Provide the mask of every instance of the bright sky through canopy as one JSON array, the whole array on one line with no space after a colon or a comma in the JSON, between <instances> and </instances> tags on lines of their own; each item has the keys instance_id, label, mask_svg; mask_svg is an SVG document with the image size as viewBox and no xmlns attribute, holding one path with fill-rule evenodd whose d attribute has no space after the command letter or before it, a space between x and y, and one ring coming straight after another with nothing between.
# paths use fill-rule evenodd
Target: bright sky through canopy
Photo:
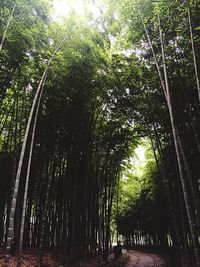
<instances>
[{"instance_id":1,"label":"bright sky through canopy","mask_svg":"<svg viewBox=\"0 0 200 267\"><path fill-rule=\"evenodd\" d=\"M63 17L67 15L70 10L70 6L64 1L60 0L54 0L53 5L53 18L56 19L60 19L58 18Z\"/></svg>"},{"instance_id":2,"label":"bright sky through canopy","mask_svg":"<svg viewBox=\"0 0 200 267\"><path fill-rule=\"evenodd\" d=\"M69 12L73 10L74 11L81 16L84 16L85 14L85 5L84 0L54 0L53 3L53 12L52 16L54 20L58 20L62 18L67 16ZM91 2L87 4L87 11L91 12L91 13L95 19L96 18L100 15L100 10Z\"/></svg>"},{"instance_id":3,"label":"bright sky through canopy","mask_svg":"<svg viewBox=\"0 0 200 267\"><path fill-rule=\"evenodd\" d=\"M138 146L135 150L136 156L140 161L144 162L146 159L145 155L146 149L142 146Z\"/></svg>"}]
</instances>

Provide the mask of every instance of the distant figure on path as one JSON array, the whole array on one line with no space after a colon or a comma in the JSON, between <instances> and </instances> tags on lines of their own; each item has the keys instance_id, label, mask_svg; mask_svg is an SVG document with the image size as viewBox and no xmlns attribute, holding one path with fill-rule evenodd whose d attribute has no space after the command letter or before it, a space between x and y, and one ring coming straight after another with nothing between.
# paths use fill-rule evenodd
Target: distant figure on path
<instances>
[{"instance_id":1,"label":"distant figure on path","mask_svg":"<svg viewBox=\"0 0 200 267\"><path fill-rule=\"evenodd\" d=\"M117 243L117 246L114 247L114 258L115 260L121 257L122 255L122 248L121 243L119 240Z\"/></svg>"}]
</instances>

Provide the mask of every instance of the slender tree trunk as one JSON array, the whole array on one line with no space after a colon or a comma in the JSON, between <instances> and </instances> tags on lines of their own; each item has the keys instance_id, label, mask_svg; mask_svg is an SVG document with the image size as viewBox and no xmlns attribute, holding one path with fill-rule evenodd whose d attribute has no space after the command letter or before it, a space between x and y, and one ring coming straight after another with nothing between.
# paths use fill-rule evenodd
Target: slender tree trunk
<instances>
[{"instance_id":1,"label":"slender tree trunk","mask_svg":"<svg viewBox=\"0 0 200 267\"><path fill-rule=\"evenodd\" d=\"M182 143L182 141L178 133L177 132L178 141L183 161L187 175L188 179L188 183L190 188L192 198L194 205L194 211L197 216L198 221L200 222L200 218L199 217L200 213L199 198L198 193L196 191L195 185L193 181L192 176L185 153Z\"/></svg>"},{"instance_id":2,"label":"slender tree trunk","mask_svg":"<svg viewBox=\"0 0 200 267\"><path fill-rule=\"evenodd\" d=\"M196 225L194 215L192 211L192 207L188 190L187 184L185 180L184 175L183 167L181 157L181 153L178 140L177 129L175 122L174 115L170 93L169 86L167 71L165 59L165 57L163 35L160 23L160 18L158 14L159 29L160 33L161 50L162 54L163 67L165 83L166 93L167 97L167 101L170 118L172 129L172 131L174 142L178 166L183 192L186 208L189 224L192 239L193 243L195 256L196 260L196 266L199 267L200 265L200 259L198 233L196 229Z\"/></svg>"},{"instance_id":3,"label":"slender tree trunk","mask_svg":"<svg viewBox=\"0 0 200 267\"><path fill-rule=\"evenodd\" d=\"M174 245L178 255L182 267L188 266L189 265L184 263L186 262L188 263L188 251L185 250L185 254L183 251L181 241L180 227L178 227L177 219L175 215L177 214L174 210L169 190L167 183L163 180L164 189L165 191L167 204L169 212L168 211L171 221L171 229L172 227ZM156 145L154 145L153 140L153 138L150 131L149 130L149 134L154 154L154 158L155 157L158 170L162 176L166 178L167 174L165 170L165 167L166 163L162 156L159 138L155 127L154 125L154 129L156 141ZM158 159L156 153L156 148L157 148L161 162L165 165L160 167L158 164ZM188 240L184 237L183 236L184 242ZM180 190L178 184L177 186L180 192ZM184 227L183 230L184 232Z\"/></svg>"},{"instance_id":4,"label":"slender tree trunk","mask_svg":"<svg viewBox=\"0 0 200 267\"><path fill-rule=\"evenodd\" d=\"M1 135L7 122L7 121L12 109L12 106L10 106L8 110L6 108L6 116L3 122L3 114L2 116L0 125L1 125L0 131L0 135Z\"/></svg>"},{"instance_id":5,"label":"slender tree trunk","mask_svg":"<svg viewBox=\"0 0 200 267\"><path fill-rule=\"evenodd\" d=\"M14 189L13 199L12 199L10 215L8 219L9 221L8 232L6 242L6 247L5 264L8 264L9 262L10 255L11 243L14 231L14 219L16 207L17 198L18 194L20 178L24 159L25 151L26 150L29 133L30 132L31 122L33 118L33 116L38 98L40 95L46 75L47 75L49 68L56 54L59 50L65 41L66 40L65 38L54 52L47 65L44 71L40 81L33 101L30 112L27 124L24 138L20 155L17 172Z\"/></svg>"},{"instance_id":6,"label":"slender tree trunk","mask_svg":"<svg viewBox=\"0 0 200 267\"><path fill-rule=\"evenodd\" d=\"M24 228L26 212L26 208L27 200L28 189L30 174L31 165L33 148L34 140L35 136L35 132L37 121L38 115L41 99L42 94L46 79L47 76L45 76L44 79L41 89L41 91L38 99L37 106L35 113L33 125L32 132L30 148L28 162L27 172L26 176L25 187L23 203L22 217L20 231L19 250L19 254L21 251L23 246Z\"/></svg>"},{"instance_id":7,"label":"slender tree trunk","mask_svg":"<svg viewBox=\"0 0 200 267\"><path fill-rule=\"evenodd\" d=\"M161 48L163 64L164 76L164 83L162 77L162 76L154 50L152 43L145 24L140 11L139 12L140 16L150 47L152 51L156 66L158 74L161 84L166 100L169 112L170 120L171 123L174 142L176 154L179 170L181 182L183 190L183 192L189 223L192 238L193 242L196 261L196 263L198 267L200 266L200 261L199 246L198 235L195 226L194 214L192 213L192 209L189 196L186 182L184 178L183 171L183 167L181 159L181 154L178 143L177 130L174 118L169 87L167 71L165 61L164 45L163 40L163 35L162 30L160 24L160 19L158 15L159 26L160 36Z\"/></svg>"},{"instance_id":8,"label":"slender tree trunk","mask_svg":"<svg viewBox=\"0 0 200 267\"><path fill-rule=\"evenodd\" d=\"M28 137L30 129L32 119L36 103L40 90L47 72L49 67L49 63L45 70L39 84L36 94L34 98L29 117L27 125L23 143L20 156L17 173L15 182L13 198L12 201L10 214L9 219L9 224L8 233L6 241L6 250L5 263L9 263L9 258L11 246L12 236L13 238L14 226L14 220L16 205L18 193L20 179L25 152L27 144Z\"/></svg>"},{"instance_id":9,"label":"slender tree trunk","mask_svg":"<svg viewBox=\"0 0 200 267\"><path fill-rule=\"evenodd\" d=\"M200 102L200 86L198 74L198 70L196 58L195 48L193 34L192 24L191 17L190 9L188 6L188 17L190 32L191 44L192 48L193 60L194 64L195 76L197 88L199 100L199 104Z\"/></svg>"},{"instance_id":10,"label":"slender tree trunk","mask_svg":"<svg viewBox=\"0 0 200 267\"><path fill-rule=\"evenodd\" d=\"M9 27L14 13L16 6L16 2L15 2L12 10L10 15L6 26L4 31L0 45L0 54L1 52L1 51L3 47L4 42L6 37L7 32Z\"/></svg>"},{"instance_id":11,"label":"slender tree trunk","mask_svg":"<svg viewBox=\"0 0 200 267\"><path fill-rule=\"evenodd\" d=\"M52 164L53 163L49 162L47 167L47 171L46 175L47 179L46 184L45 195L43 207L41 219L41 229L39 241L39 267L42 267L43 265L43 251L44 247L45 233L45 223L47 222L48 206L48 202L49 198L50 190L52 179L53 178L52 175L53 175L52 172L51 167L52 169Z\"/></svg>"},{"instance_id":12,"label":"slender tree trunk","mask_svg":"<svg viewBox=\"0 0 200 267\"><path fill-rule=\"evenodd\" d=\"M153 55L154 60L156 67L157 72L159 77L160 83L164 93L165 98L167 99L167 94L165 86L165 81L163 79L159 64L157 59L156 54L154 50L153 45L151 40L145 23L142 15L138 7L138 12L142 22L144 29L148 42L149 45Z\"/></svg>"},{"instance_id":13,"label":"slender tree trunk","mask_svg":"<svg viewBox=\"0 0 200 267\"><path fill-rule=\"evenodd\" d=\"M182 253L181 257L184 259L185 265L182 266L190 266L189 263L189 251L187 235L187 229L186 225L187 223L187 219L185 215L185 208L183 204L184 204L184 200L182 198L181 190L181 186L180 181L177 181L178 195L179 196L178 198L180 205L179 203L180 211L180 218L181 220L180 225L182 229L182 237L181 235L183 242L183 250L181 245L181 249ZM176 166L177 172L178 174L178 170Z\"/></svg>"}]
</instances>

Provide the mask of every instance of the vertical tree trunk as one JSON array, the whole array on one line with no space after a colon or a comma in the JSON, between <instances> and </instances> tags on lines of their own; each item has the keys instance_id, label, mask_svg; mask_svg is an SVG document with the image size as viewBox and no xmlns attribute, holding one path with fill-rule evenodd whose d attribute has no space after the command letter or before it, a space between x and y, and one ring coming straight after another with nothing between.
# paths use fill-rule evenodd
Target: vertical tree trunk
<instances>
[{"instance_id":1,"label":"vertical tree trunk","mask_svg":"<svg viewBox=\"0 0 200 267\"><path fill-rule=\"evenodd\" d=\"M0 54L3 47L4 42L6 37L7 32L11 22L11 20L13 16L16 6L16 2L15 2L12 10L10 15L6 26L4 31L0 45Z\"/></svg>"},{"instance_id":2,"label":"vertical tree trunk","mask_svg":"<svg viewBox=\"0 0 200 267\"><path fill-rule=\"evenodd\" d=\"M186 182L184 178L183 171L183 166L182 164L180 148L178 143L177 128L175 123L173 110L172 107L172 103L169 88L168 78L165 60L165 56L162 30L160 24L160 19L158 15L158 17L160 36L161 48L163 65L164 75L164 83L162 77L162 76L155 53L153 47L152 43L145 24L140 11L138 11L140 15L141 20L151 49L152 51L156 66L158 74L161 84L166 100L169 112L170 120L172 128L173 137L175 148L178 165L181 182L187 213L190 229L193 243L195 256L196 259L196 263L198 267L200 266L200 257L199 248L198 231L197 233L195 222L194 215L192 212L192 206L191 206L189 194Z\"/></svg>"},{"instance_id":3,"label":"vertical tree trunk","mask_svg":"<svg viewBox=\"0 0 200 267\"><path fill-rule=\"evenodd\" d=\"M61 43L55 50L50 59L44 71L38 86L31 108L27 124L24 138L20 155L17 172L15 183L13 196L11 205L11 209L10 214L8 219L9 221L8 232L6 240L6 247L5 264L9 264L10 252L11 247L11 243L14 233L14 219L16 207L17 198L18 194L20 178L24 159L25 152L27 145L28 138L30 131L31 124L33 117L36 105L37 102L41 92L45 78L48 72L50 66L56 54L64 43L66 39L66 37Z\"/></svg>"},{"instance_id":4,"label":"vertical tree trunk","mask_svg":"<svg viewBox=\"0 0 200 267\"><path fill-rule=\"evenodd\" d=\"M160 33L160 39L162 56L165 85L167 98L167 102L170 118L172 129L172 131L174 142L178 166L180 177L183 192L183 196L185 201L186 208L189 224L194 250L195 257L196 261L196 266L199 267L200 265L200 254L199 247L198 232L196 228L195 217L193 212L192 211L192 207L190 199L190 195L188 191L188 187L184 177L183 165L182 164L180 147L179 145L178 138L177 129L174 117L174 113L173 111L172 104L169 87L168 77L165 59L164 44L163 35L160 22L160 18L158 14L159 29Z\"/></svg>"},{"instance_id":5,"label":"vertical tree trunk","mask_svg":"<svg viewBox=\"0 0 200 267\"><path fill-rule=\"evenodd\" d=\"M195 187L195 185L193 181L192 176L185 153L179 133L177 133L178 142L179 144L180 150L182 157L185 168L187 175L188 179L188 183L189 185L192 198L194 205L194 213L195 213L198 220L200 223L200 219L199 217L200 213L199 198L197 191Z\"/></svg>"},{"instance_id":6,"label":"vertical tree trunk","mask_svg":"<svg viewBox=\"0 0 200 267\"><path fill-rule=\"evenodd\" d=\"M195 76L197 88L199 100L199 104L200 102L200 85L198 75L198 70L196 58L195 47L194 43L193 32L191 18L190 8L188 6L188 17L190 32L190 36L192 49L193 59L194 64Z\"/></svg>"},{"instance_id":7,"label":"vertical tree trunk","mask_svg":"<svg viewBox=\"0 0 200 267\"><path fill-rule=\"evenodd\" d=\"M46 177L47 177L45 195L44 202L43 206L41 224L41 229L39 241L39 267L42 267L43 265L43 255L45 236L45 232L48 215L48 206L49 202L50 190L51 185L54 174L54 164L49 158L49 161L47 166L47 170Z\"/></svg>"},{"instance_id":8,"label":"vertical tree trunk","mask_svg":"<svg viewBox=\"0 0 200 267\"><path fill-rule=\"evenodd\" d=\"M163 180L164 189L166 196L166 200L168 208L168 212L170 217L172 231L173 237L173 244L177 252L177 256L178 256L181 263L181 266L188 266L188 252L187 248L189 247L184 247L185 251L183 252L181 241L180 227L178 227L177 219L175 215L177 214L174 210L169 190L167 183ZM166 163L162 157L160 143L156 128L154 125L154 130L155 134L156 144L154 145L152 136L150 131L149 129L149 134L153 151L157 166L159 172L163 178L166 178L167 174L165 170L165 167ZM156 148L157 148L159 155L159 157L164 165L160 167L158 159L156 152ZM183 227L183 235L184 242L187 242L187 238L185 238L185 232ZM180 190L178 184L177 186L180 192ZM184 224L183 220L181 224Z\"/></svg>"},{"instance_id":9,"label":"vertical tree trunk","mask_svg":"<svg viewBox=\"0 0 200 267\"><path fill-rule=\"evenodd\" d=\"M24 228L26 211L27 199L28 189L30 174L31 165L33 148L34 140L35 136L35 132L38 115L41 99L42 94L44 87L47 75L44 78L43 85L42 83L41 90L39 96L35 113L34 120L32 128L32 133L30 147L28 160L28 164L26 177L25 184L24 196L23 203L22 217L20 231L19 250L19 254L21 251L23 246Z\"/></svg>"},{"instance_id":10,"label":"vertical tree trunk","mask_svg":"<svg viewBox=\"0 0 200 267\"><path fill-rule=\"evenodd\" d=\"M151 40L145 23L141 13L138 7L138 12L143 25L144 29L148 42L149 45L152 52L156 68L159 78L161 86L163 90L165 98L167 99L167 95L165 85L165 81L163 79L159 64L157 59L156 54L154 50L153 45Z\"/></svg>"},{"instance_id":11,"label":"vertical tree trunk","mask_svg":"<svg viewBox=\"0 0 200 267\"><path fill-rule=\"evenodd\" d=\"M34 98L29 117L27 125L23 143L20 155L15 183L14 190L11 207L10 215L8 219L9 219L8 234L7 233L6 246L5 264L9 263L9 258L11 246L11 242L13 237L14 229L14 220L16 205L18 193L20 179L25 152L27 144L28 137L30 129L32 119L35 108L36 102L38 98L39 93L45 77L49 67L49 63L45 70L40 81L36 94Z\"/></svg>"}]
</instances>

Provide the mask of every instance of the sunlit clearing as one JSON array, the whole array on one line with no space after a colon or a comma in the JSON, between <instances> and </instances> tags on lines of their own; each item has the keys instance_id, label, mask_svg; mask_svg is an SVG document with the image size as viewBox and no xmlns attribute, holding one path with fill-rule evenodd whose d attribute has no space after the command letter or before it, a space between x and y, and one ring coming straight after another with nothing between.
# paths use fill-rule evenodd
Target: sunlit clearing
<instances>
[{"instance_id":1,"label":"sunlit clearing","mask_svg":"<svg viewBox=\"0 0 200 267\"><path fill-rule=\"evenodd\" d=\"M147 159L145 153L146 155L146 147L142 145L139 145L134 151L134 155L129 158L129 160L124 162L125 163L124 168L125 166L125 170L122 175L122 179L123 181L127 181L129 178L129 177L126 172L127 172L127 168L130 173L134 174L133 177L138 176L136 177L141 178L144 172L145 167L147 163ZM126 163L129 163L127 166Z\"/></svg>"},{"instance_id":2,"label":"sunlit clearing","mask_svg":"<svg viewBox=\"0 0 200 267\"><path fill-rule=\"evenodd\" d=\"M136 156L138 159L138 160L142 161L142 162L146 160L145 154L146 150L143 146L138 146L135 150Z\"/></svg>"},{"instance_id":3,"label":"sunlit clearing","mask_svg":"<svg viewBox=\"0 0 200 267\"><path fill-rule=\"evenodd\" d=\"M89 12L94 18L98 18L96 17L100 16L100 12L99 8L92 3L91 2L86 4L84 0L54 0L53 3L53 7L52 18L55 20L59 20L68 15L70 11L74 11L75 12L80 16L85 16L86 12Z\"/></svg>"}]
</instances>

